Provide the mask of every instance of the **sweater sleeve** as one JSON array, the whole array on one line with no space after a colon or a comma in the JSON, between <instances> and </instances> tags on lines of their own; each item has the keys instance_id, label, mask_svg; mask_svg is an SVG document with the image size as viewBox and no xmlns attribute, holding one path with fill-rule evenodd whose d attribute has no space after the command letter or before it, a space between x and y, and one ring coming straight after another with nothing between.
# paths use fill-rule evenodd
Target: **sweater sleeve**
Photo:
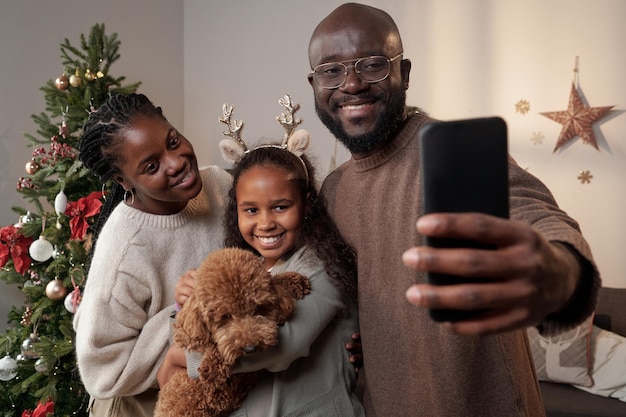
<instances>
[{"instance_id":1,"label":"sweater sleeve","mask_svg":"<svg viewBox=\"0 0 626 417\"><path fill-rule=\"evenodd\" d=\"M118 396L135 395L157 385L156 374L168 345L170 307L159 310L159 290L149 284L149 277L156 274L149 258L139 256L140 248L133 250L132 246L123 251L126 255L125 262L107 262L101 258L94 258L87 285L74 321L76 332L76 353L82 380L91 396L102 399ZM98 243L103 250L101 238Z\"/></svg>"},{"instance_id":2,"label":"sweater sleeve","mask_svg":"<svg viewBox=\"0 0 626 417\"><path fill-rule=\"evenodd\" d=\"M591 251L581 232L577 222L560 209L547 187L536 178L512 161L509 174L510 184L511 218L529 223L543 235L549 241L561 244L570 250L579 260L582 272L581 280L568 307L545 318L538 328L544 334L555 334L575 326L580 323L591 314L595 307L601 280L599 272L593 260Z\"/></svg>"}]
</instances>

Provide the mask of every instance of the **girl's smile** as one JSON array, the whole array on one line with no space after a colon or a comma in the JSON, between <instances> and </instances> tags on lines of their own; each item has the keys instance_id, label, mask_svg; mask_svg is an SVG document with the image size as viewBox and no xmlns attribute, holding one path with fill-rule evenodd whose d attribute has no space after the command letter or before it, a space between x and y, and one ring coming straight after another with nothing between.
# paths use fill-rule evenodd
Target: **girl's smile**
<instances>
[{"instance_id":1,"label":"girl's smile","mask_svg":"<svg viewBox=\"0 0 626 417\"><path fill-rule=\"evenodd\" d=\"M279 258L293 249L304 217L304 200L295 182L285 170L272 166L256 166L240 174L235 191L237 204L238 226L243 239L264 258L265 268L271 268Z\"/></svg>"}]
</instances>

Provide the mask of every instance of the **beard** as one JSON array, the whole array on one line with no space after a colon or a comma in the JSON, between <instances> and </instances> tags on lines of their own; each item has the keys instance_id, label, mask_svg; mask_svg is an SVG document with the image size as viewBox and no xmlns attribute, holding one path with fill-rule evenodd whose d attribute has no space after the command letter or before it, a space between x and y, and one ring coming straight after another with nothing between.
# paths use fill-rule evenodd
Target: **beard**
<instances>
[{"instance_id":1,"label":"beard","mask_svg":"<svg viewBox=\"0 0 626 417\"><path fill-rule=\"evenodd\" d=\"M364 134L353 136L348 135L344 129L340 121L332 117L331 113L322 109L315 99L315 109L318 116L321 121L338 140L349 150L351 154L360 154L368 152L390 141L394 133L403 119L404 109L406 101L406 90L402 88L398 88L390 91L390 99L383 112L379 116L372 130ZM336 111L339 106L335 102L331 107L331 111ZM383 97L374 97L379 100Z\"/></svg>"}]
</instances>

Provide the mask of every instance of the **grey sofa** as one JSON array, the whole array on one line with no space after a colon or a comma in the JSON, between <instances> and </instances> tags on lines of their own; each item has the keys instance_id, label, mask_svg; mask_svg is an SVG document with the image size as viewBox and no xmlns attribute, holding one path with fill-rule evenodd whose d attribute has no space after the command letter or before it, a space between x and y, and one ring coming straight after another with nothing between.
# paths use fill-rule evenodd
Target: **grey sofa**
<instances>
[{"instance_id":1,"label":"grey sofa","mask_svg":"<svg viewBox=\"0 0 626 417\"><path fill-rule=\"evenodd\" d=\"M540 385L547 417L626 417L626 403L616 399L603 397L588 393L569 385L541 381ZM594 320L594 325L626 337L626 288L611 288L605 287L600 290L600 294Z\"/></svg>"}]
</instances>

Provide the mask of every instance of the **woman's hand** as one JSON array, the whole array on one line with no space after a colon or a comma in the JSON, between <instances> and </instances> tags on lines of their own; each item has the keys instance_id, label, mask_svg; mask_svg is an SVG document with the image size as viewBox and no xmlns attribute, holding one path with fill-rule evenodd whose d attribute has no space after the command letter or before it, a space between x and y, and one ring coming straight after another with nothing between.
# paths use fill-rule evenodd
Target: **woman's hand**
<instances>
[{"instance_id":1,"label":"woman's hand","mask_svg":"<svg viewBox=\"0 0 626 417\"><path fill-rule=\"evenodd\" d=\"M195 290L195 283L196 269L189 269L185 274L180 277L178 282L175 288L175 301L181 308L187 300Z\"/></svg>"},{"instance_id":2,"label":"woman's hand","mask_svg":"<svg viewBox=\"0 0 626 417\"><path fill-rule=\"evenodd\" d=\"M169 350L167 352L164 360L157 373L157 380L160 388L162 389L172 376L175 373L180 370L186 370L186 361L184 349L175 344L170 346Z\"/></svg>"}]
</instances>

